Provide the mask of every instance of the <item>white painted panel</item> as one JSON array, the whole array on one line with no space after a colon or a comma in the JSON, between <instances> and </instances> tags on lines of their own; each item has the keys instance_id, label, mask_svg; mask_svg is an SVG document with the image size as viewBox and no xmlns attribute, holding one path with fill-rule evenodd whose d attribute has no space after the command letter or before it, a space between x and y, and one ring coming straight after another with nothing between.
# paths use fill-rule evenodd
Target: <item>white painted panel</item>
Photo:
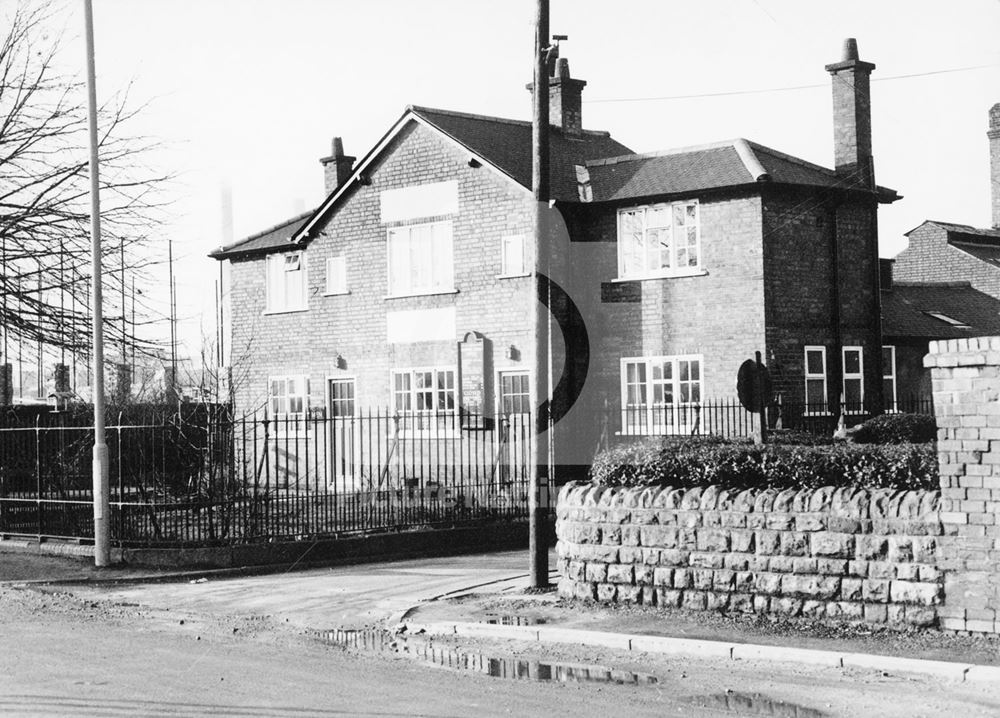
<instances>
[{"instance_id":1,"label":"white painted panel","mask_svg":"<svg viewBox=\"0 0 1000 718\"><path fill-rule=\"evenodd\" d=\"M387 342L392 343L408 343L421 341L456 340L456 315L454 306L444 308L397 311L387 312Z\"/></svg>"},{"instance_id":2,"label":"white painted panel","mask_svg":"<svg viewBox=\"0 0 1000 718\"><path fill-rule=\"evenodd\" d=\"M458 181L447 181L384 191L380 193L381 223L411 220L420 218L453 214L458 213Z\"/></svg>"}]
</instances>

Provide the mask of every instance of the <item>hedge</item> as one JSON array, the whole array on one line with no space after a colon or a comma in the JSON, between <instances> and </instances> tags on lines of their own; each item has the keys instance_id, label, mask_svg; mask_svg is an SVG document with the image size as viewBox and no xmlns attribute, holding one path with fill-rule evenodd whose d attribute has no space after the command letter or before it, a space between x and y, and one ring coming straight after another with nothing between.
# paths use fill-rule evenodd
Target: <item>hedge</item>
<instances>
[{"instance_id":1,"label":"hedge","mask_svg":"<svg viewBox=\"0 0 1000 718\"><path fill-rule=\"evenodd\" d=\"M895 444L907 442L918 443L927 442L935 440L937 435L937 428L934 416L905 413L879 415L868 420L851 430L850 434L851 440L856 443L875 444Z\"/></svg>"},{"instance_id":2,"label":"hedge","mask_svg":"<svg viewBox=\"0 0 1000 718\"><path fill-rule=\"evenodd\" d=\"M754 488L807 488L825 486L855 486L861 488L938 489L938 466L935 446L931 443L886 445L868 444L795 445L774 445L756 446L747 442L691 438L684 440L651 440L618 446L601 453L596 457L591 470L591 480L603 485L617 486L668 485L678 487L714 484L733 489Z\"/></svg>"}]
</instances>

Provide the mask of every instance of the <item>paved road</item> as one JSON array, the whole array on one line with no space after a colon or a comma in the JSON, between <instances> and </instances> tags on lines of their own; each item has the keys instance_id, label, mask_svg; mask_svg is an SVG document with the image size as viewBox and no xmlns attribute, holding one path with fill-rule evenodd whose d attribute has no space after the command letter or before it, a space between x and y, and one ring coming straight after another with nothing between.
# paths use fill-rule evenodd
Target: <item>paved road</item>
<instances>
[{"instance_id":1,"label":"paved road","mask_svg":"<svg viewBox=\"0 0 1000 718\"><path fill-rule=\"evenodd\" d=\"M160 583L74 589L77 594L214 615L269 615L299 626L314 628L352 627L390 620L409 608L428 600L475 586L489 585L491 590L527 585L528 556L525 551L429 559L307 570L273 575L214 579L201 583ZM550 565L556 565L552 555Z\"/></svg>"}]
</instances>

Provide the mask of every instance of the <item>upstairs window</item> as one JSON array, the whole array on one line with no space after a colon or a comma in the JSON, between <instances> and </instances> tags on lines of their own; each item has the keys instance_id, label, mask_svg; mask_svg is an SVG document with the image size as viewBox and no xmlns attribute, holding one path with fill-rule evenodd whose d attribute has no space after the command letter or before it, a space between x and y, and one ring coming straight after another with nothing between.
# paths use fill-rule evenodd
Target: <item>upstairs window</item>
<instances>
[{"instance_id":1,"label":"upstairs window","mask_svg":"<svg viewBox=\"0 0 1000 718\"><path fill-rule=\"evenodd\" d=\"M849 413L860 413L864 411L864 393L863 354L862 347L854 346L844 346L843 351L843 390L844 412Z\"/></svg>"},{"instance_id":2,"label":"upstairs window","mask_svg":"<svg viewBox=\"0 0 1000 718\"><path fill-rule=\"evenodd\" d=\"M699 208L698 202L679 202L670 204L661 204L620 210L618 214L618 267L619 277L624 279L664 277L696 273L701 267Z\"/></svg>"},{"instance_id":3,"label":"upstairs window","mask_svg":"<svg viewBox=\"0 0 1000 718\"><path fill-rule=\"evenodd\" d=\"M392 297L454 291L452 221L444 221L389 228L388 235L389 293Z\"/></svg>"},{"instance_id":4,"label":"upstairs window","mask_svg":"<svg viewBox=\"0 0 1000 718\"><path fill-rule=\"evenodd\" d=\"M307 274L305 252L295 252L269 255L266 260L266 311L270 313L301 311L307 309Z\"/></svg>"},{"instance_id":5,"label":"upstairs window","mask_svg":"<svg viewBox=\"0 0 1000 718\"><path fill-rule=\"evenodd\" d=\"M501 277L525 276L528 272L525 254L525 234L505 236L501 238Z\"/></svg>"},{"instance_id":6,"label":"upstairs window","mask_svg":"<svg viewBox=\"0 0 1000 718\"><path fill-rule=\"evenodd\" d=\"M813 414L825 413L827 409L827 380L826 347L820 346L806 346L804 362L806 414Z\"/></svg>"},{"instance_id":7,"label":"upstairs window","mask_svg":"<svg viewBox=\"0 0 1000 718\"><path fill-rule=\"evenodd\" d=\"M329 295L342 294L348 293L346 256L335 256L327 258L326 263L325 294Z\"/></svg>"},{"instance_id":8,"label":"upstairs window","mask_svg":"<svg viewBox=\"0 0 1000 718\"><path fill-rule=\"evenodd\" d=\"M645 434L690 433L697 424L702 382L701 366L703 361L700 355L627 358L621 359L622 431L627 434Z\"/></svg>"}]
</instances>

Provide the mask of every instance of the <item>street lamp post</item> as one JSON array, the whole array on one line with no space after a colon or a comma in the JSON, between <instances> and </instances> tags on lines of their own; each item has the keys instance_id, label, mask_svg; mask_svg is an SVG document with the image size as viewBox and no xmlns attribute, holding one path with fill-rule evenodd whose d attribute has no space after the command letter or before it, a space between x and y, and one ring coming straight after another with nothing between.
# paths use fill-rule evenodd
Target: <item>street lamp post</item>
<instances>
[{"instance_id":1,"label":"street lamp post","mask_svg":"<svg viewBox=\"0 0 1000 718\"><path fill-rule=\"evenodd\" d=\"M91 205L92 271L91 285L92 315L94 438L92 469L95 555L95 566L101 567L110 565L110 524L108 462L108 450L105 438L102 285L101 242L97 114L93 15L92 0L84 0L87 67L88 114L90 152L89 160Z\"/></svg>"}]
</instances>

